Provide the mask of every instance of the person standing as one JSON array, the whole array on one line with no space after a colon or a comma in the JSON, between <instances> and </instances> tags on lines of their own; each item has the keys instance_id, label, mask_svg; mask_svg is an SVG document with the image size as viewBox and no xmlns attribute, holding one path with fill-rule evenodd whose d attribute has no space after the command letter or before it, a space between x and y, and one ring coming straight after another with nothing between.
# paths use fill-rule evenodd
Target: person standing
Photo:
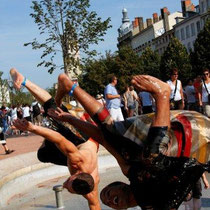
<instances>
[{"instance_id":1,"label":"person standing","mask_svg":"<svg viewBox=\"0 0 210 210\"><path fill-rule=\"evenodd\" d=\"M108 110L114 121L123 121L124 119L121 109L121 102L120 95L119 95L117 90L115 86L117 85L117 78L116 76L112 76L110 80L110 82L106 87L104 91L105 98L106 102L106 106Z\"/></svg>"},{"instance_id":2,"label":"person standing","mask_svg":"<svg viewBox=\"0 0 210 210\"><path fill-rule=\"evenodd\" d=\"M150 93L145 91L141 91L143 92L139 92L139 97L141 101L142 108L142 112L143 114L152 113L153 111L153 99Z\"/></svg>"},{"instance_id":3,"label":"person standing","mask_svg":"<svg viewBox=\"0 0 210 210\"><path fill-rule=\"evenodd\" d=\"M204 69L203 72L203 79L200 85L199 92L198 91L199 103L199 107L200 105L203 109L203 114L207 116L208 117L210 117L210 82L209 73L209 69Z\"/></svg>"},{"instance_id":4,"label":"person standing","mask_svg":"<svg viewBox=\"0 0 210 210\"><path fill-rule=\"evenodd\" d=\"M195 96L196 92L195 88L193 84L193 81L190 79L188 82L187 86L184 89L185 94L186 96L187 106L187 110L191 110L196 111L196 100Z\"/></svg>"},{"instance_id":5,"label":"person standing","mask_svg":"<svg viewBox=\"0 0 210 210\"><path fill-rule=\"evenodd\" d=\"M8 127L7 116L7 112L5 107L3 105L0 110L0 145L1 143L5 151L5 154L9 154L13 152L14 152L14 150L10 150L7 145L6 143L6 139L5 132L6 132Z\"/></svg>"},{"instance_id":6,"label":"person standing","mask_svg":"<svg viewBox=\"0 0 210 210\"><path fill-rule=\"evenodd\" d=\"M178 80L178 69L174 68L171 72L171 79L167 81L171 89L170 101L171 101L170 105L170 109L172 110L176 110L180 109L180 110L184 109L184 97L183 93L182 84L180 80Z\"/></svg>"}]
</instances>

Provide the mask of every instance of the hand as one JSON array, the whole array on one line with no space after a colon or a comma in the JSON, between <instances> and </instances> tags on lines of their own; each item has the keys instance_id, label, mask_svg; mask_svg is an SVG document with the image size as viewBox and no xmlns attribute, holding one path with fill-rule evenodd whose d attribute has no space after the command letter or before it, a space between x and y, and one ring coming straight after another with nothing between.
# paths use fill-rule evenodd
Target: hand
<instances>
[{"instance_id":1,"label":"hand","mask_svg":"<svg viewBox=\"0 0 210 210\"><path fill-rule=\"evenodd\" d=\"M205 189L209 189L209 183L207 179L205 179L203 180L204 186Z\"/></svg>"},{"instance_id":2,"label":"hand","mask_svg":"<svg viewBox=\"0 0 210 210\"><path fill-rule=\"evenodd\" d=\"M24 131L33 131L33 130L35 126L36 125L34 125L30 122L25 119L17 119L13 121L13 125L18 129Z\"/></svg>"},{"instance_id":3,"label":"hand","mask_svg":"<svg viewBox=\"0 0 210 210\"><path fill-rule=\"evenodd\" d=\"M56 110L51 108L51 109L48 110L48 115L53 118L57 120L63 121L66 120L67 116L71 115L70 114L66 112L65 113L62 109L58 108Z\"/></svg>"}]
</instances>

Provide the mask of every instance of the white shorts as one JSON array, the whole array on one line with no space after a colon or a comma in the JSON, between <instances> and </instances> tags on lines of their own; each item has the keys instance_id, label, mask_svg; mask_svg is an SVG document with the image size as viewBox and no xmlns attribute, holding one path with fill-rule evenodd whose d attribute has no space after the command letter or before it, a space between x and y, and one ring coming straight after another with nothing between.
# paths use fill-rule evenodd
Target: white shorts
<instances>
[{"instance_id":1,"label":"white shorts","mask_svg":"<svg viewBox=\"0 0 210 210\"><path fill-rule=\"evenodd\" d=\"M108 110L111 116L114 121L124 121L124 118L122 113L121 108L117 108L117 109L112 108Z\"/></svg>"}]
</instances>

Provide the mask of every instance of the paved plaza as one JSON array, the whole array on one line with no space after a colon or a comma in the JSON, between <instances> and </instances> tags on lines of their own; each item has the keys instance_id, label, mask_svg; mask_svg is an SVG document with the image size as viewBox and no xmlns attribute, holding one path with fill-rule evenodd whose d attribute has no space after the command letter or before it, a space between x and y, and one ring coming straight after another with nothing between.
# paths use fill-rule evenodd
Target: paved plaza
<instances>
[{"instance_id":1,"label":"paved plaza","mask_svg":"<svg viewBox=\"0 0 210 210\"><path fill-rule=\"evenodd\" d=\"M42 143L43 139L42 137L30 134L29 136L17 136L8 138L7 142L10 149L15 149L14 153L5 156L2 146L0 149L0 193L6 200L0 202L0 209L5 210L15 209L25 210L34 209L39 210L56 209L56 203L54 191L51 189L56 185L61 185L68 178L68 171L66 167L51 165L53 164L44 164L39 162L36 157L36 151ZM101 147L99 153L99 169L101 181L99 187L99 192L104 186L114 181L120 181L127 182L127 179L122 174L114 158ZM70 194L65 190L62 191L62 196L65 208L63 209L82 210L88 209L87 201L82 196ZM202 205L201 210L206 210L210 209L210 190L203 190ZM102 210L109 210L110 208L102 204ZM210 174L206 175L210 183ZM184 210L183 204L178 210ZM137 207L129 209L135 210L141 208Z\"/></svg>"}]
</instances>

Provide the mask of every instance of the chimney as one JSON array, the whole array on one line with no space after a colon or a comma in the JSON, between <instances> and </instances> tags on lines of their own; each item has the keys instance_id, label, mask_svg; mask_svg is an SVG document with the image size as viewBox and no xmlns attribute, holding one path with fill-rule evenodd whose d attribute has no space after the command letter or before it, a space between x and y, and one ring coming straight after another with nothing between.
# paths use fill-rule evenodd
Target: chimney
<instances>
[{"instance_id":1,"label":"chimney","mask_svg":"<svg viewBox=\"0 0 210 210\"><path fill-rule=\"evenodd\" d=\"M153 13L153 23L155 23L159 21L158 16L158 14L157 13Z\"/></svg>"},{"instance_id":2,"label":"chimney","mask_svg":"<svg viewBox=\"0 0 210 210\"><path fill-rule=\"evenodd\" d=\"M186 17L186 13L189 12L194 12L195 11L195 7L192 3L191 0L182 0L181 3L183 16Z\"/></svg>"},{"instance_id":3,"label":"chimney","mask_svg":"<svg viewBox=\"0 0 210 210\"><path fill-rule=\"evenodd\" d=\"M152 26L152 20L153 19L150 18L146 19L147 26L148 28L151 24Z\"/></svg>"},{"instance_id":4,"label":"chimney","mask_svg":"<svg viewBox=\"0 0 210 210\"><path fill-rule=\"evenodd\" d=\"M138 21L139 29L140 33L143 29L144 31L144 28L143 17L138 17Z\"/></svg>"},{"instance_id":5,"label":"chimney","mask_svg":"<svg viewBox=\"0 0 210 210\"><path fill-rule=\"evenodd\" d=\"M168 7L165 7L161 9L161 14L163 21L165 32L168 31L169 31L170 27L169 29L169 20L168 15L170 14L167 8Z\"/></svg>"},{"instance_id":6,"label":"chimney","mask_svg":"<svg viewBox=\"0 0 210 210\"><path fill-rule=\"evenodd\" d=\"M138 17L135 17L135 21L134 19L135 23L135 27L139 26Z\"/></svg>"}]
</instances>

